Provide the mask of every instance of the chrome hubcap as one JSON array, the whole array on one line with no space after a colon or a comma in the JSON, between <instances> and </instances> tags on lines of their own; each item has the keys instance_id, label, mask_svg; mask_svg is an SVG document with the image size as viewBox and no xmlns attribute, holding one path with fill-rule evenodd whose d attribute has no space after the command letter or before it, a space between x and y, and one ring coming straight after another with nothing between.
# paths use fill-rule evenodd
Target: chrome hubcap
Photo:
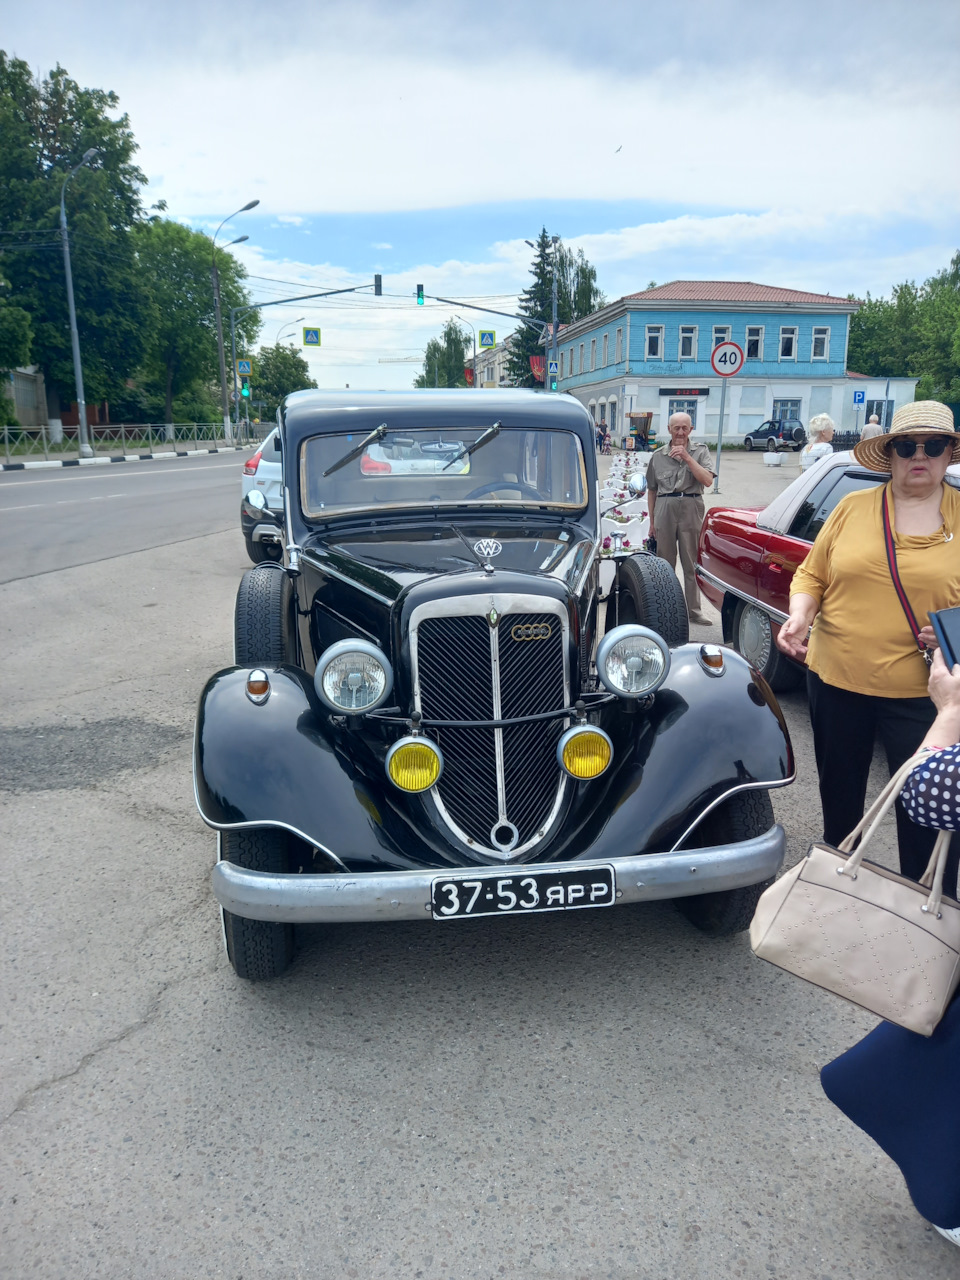
<instances>
[{"instance_id":1,"label":"chrome hubcap","mask_svg":"<svg viewBox=\"0 0 960 1280\"><path fill-rule=\"evenodd\" d=\"M746 660L762 672L769 660L772 650L772 634L769 619L765 613L754 606L749 605L742 612L739 625L738 646L739 651Z\"/></svg>"}]
</instances>

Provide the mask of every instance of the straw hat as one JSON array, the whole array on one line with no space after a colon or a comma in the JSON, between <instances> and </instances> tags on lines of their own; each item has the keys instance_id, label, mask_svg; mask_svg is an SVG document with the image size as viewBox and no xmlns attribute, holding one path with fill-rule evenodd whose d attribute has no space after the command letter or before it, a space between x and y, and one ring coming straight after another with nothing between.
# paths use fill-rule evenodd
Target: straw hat
<instances>
[{"instance_id":1,"label":"straw hat","mask_svg":"<svg viewBox=\"0 0 960 1280\"><path fill-rule=\"evenodd\" d=\"M951 463L960 465L960 433L955 428L952 411L947 405L934 401L918 401L903 406L895 412L890 430L884 434L860 440L854 447L853 452L858 462L868 469L886 473L892 470L888 450L889 444L900 436L949 435L953 437Z\"/></svg>"}]
</instances>

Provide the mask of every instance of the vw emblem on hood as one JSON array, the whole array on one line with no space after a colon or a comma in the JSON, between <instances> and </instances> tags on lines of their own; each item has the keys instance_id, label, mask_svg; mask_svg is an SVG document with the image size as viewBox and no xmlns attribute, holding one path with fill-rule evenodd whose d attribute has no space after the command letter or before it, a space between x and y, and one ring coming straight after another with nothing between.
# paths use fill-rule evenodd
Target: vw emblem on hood
<instances>
[{"instance_id":1,"label":"vw emblem on hood","mask_svg":"<svg viewBox=\"0 0 960 1280\"><path fill-rule=\"evenodd\" d=\"M502 544L495 539L487 539L478 540L474 545L473 549L478 556L484 559L489 559L499 555L502 550Z\"/></svg>"}]
</instances>

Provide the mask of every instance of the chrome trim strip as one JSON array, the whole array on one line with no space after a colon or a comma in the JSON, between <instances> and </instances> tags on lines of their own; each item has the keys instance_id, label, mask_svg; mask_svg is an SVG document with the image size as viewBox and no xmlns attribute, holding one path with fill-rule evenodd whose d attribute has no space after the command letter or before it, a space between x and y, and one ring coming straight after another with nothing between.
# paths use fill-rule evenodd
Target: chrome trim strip
<instances>
[{"instance_id":1,"label":"chrome trim strip","mask_svg":"<svg viewBox=\"0 0 960 1280\"><path fill-rule=\"evenodd\" d=\"M431 882L469 868L379 872L284 875L249 870L220 860L211 872L214 895L223 908L245 918L295 923L342 923L370 921L430 919ZM618 905L696 895L758 884L775 876L783 861L786 844L784 829L776 824L764 834L742 842L678 852L637 854L623 857L540 864L515 870L551 873L599 865L614 866ZM507 869L487 868L495 875Z\"/></svg>"},{"instance_id":2,"label":"chrome trim strip","mask_svg":"<svg viewBox=\"0 0 960 1280\"><path fill-rule=\"evenodd\" d=\"M495 762L497 790L498 823L507 823L505 784L505 769L503 727L494 727ZM502 718L502 699L500 683L499 625L489 628L491 655L492 697L493 719L498 720Z\"/></svg>"},{"instance_id":3,"label":"chrome trim strip","mask_svg":"<svg viewBox=\"0 0 960 1280\"><path fill-rule=\"evenodd\" d=\"M773 607L762 602L757 598L724 582L698 564L695 568L695 573L697 577L704 579L720 590L727 592L757 607L782 625L788 620L789 615Z\"/></svg>"},{"instance_id":4,"label":"chrome trim strip","mask_svg":"<svg viewBox=\"0 0 960 1280\"><path fill-rule=\"evenodd\" d=\"M501 617L513 613L544 612L554 614L560 620L563 640L563 685L566 705L570 704L569 619L563 603L550 597L522 594L502 594L493 591L427 602L415 608L411 615L409 626L411 677L415 711L422 712L418 656L419 626L424 619L463 616L487 616L493 608ZM524 844L505 850L480 844L460 828L445 806L435 785L424 797L432 800L442 821L468 849L480 856L504 863L517 861L529 850L535 847L543 837L539 832ZM505 793L502 729L495 729L498 807L502 815ZM544 833L550 829L564 800L568 781L567 775L560 769L560 780L555 801L540 830ZM494 708L500 708L499 663L497 651L497 675L494 692ZM569 723L569 717L565 717L565 725Z\"/></svg>"},{"instance_id":5,"label":"chrome trim strip","mask_svg":"<svg viewBox=\"0 0 960 1280\"><path fill-rule=\"evenodd\" d=\"M315 555L311 555L309 550L302 553L301 559L306 559L319 571L337 579L362 593L391 607L395 604L395 600L379 593L359 582L355 579L331 567L326 561Z\"/></svg>"},{"instance_id":6,"label":"chrome trim strip","mask_svg":"<svg viewBox=\"0 0 960 1280\"><path fill-rule=\"evenodd\" d=\"M792 784L796 779L796 771L787 778L775 781L760 781L752 783L740 784L727 790L709 804L687 828L671 848L671 852L676 852L691 833L709 813L731 796L741 791L778 789Z\"/></svg>"}]
</instances>

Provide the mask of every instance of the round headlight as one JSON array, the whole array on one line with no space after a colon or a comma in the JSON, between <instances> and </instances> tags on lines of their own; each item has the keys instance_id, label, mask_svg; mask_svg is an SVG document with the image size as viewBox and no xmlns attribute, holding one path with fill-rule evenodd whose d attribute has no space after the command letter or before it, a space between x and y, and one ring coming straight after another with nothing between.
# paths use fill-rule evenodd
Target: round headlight
<instances>
[{"instance_id":1,"label":"round headlight","mask_svg":"<svg viewBox=\"0 0 960 1280\"><path fill-rule=\"evenodd\" d=\"M663 683L669 671L670 661L669 649L662 637L648 628L634 624L626 624L614 628L604 636L597 650L597 668L601 681L608 690L618 696L630 698L644 696L653 692Z\"/></svg>"},{"instance_id":2,"label":"round headlight","mask_svg":"<svg viewBox=\"0 0 960 1280\"><path fill-rule=\"evenodd\" d=\"M605 771L611 762L613 751L611 739L604 731L593 726L580 725L568 729L560 738L557 749L557 758L562 768L572 777L578 780L589 780L599 776Z\"/></svg>"},{"instance_id":3,"label":"round headlight","mask_svg":"<svg viewBox=\"0 0 960 1280\"><path fill-rule=\"evenodd\" d=\"M425 791L436 783L443 769L443 758L439 746L430 739L420 736L409 736L396 741L387 753L385 764L387 773L393 783L404 791L415 793Z\"/></svg>"},{"instance_id":4,"label":"round headlight","mask_svg":"<svg viewBox=\"0 0 960 1280\"><path fill-rule=\"evenodd\" d=\"M318 695L332 710L347 714L359 714L373 710L384 702L392 690L393 676L391 665L382 651L370 642L350 639L338 642L327 649L322 655L315 672L314 683Z\"/></svg>"}]
</instances>

